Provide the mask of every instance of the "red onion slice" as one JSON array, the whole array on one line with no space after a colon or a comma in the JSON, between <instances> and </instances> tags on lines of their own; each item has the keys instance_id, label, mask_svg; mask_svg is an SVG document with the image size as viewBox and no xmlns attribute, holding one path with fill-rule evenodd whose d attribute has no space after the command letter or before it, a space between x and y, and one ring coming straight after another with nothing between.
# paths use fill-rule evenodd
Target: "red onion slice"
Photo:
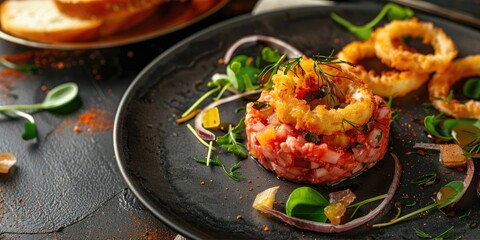
<instances>
[{"instance_id":1,"label":"red onion slice","mask_svg":"<svg viewBox=\"0 0 480 240\"><path fill-rule=\"evenodd\" d=\"M251 95L260 93L264 89L257 89L259 90L250 91L233 95L221 99L217 101L215 101L211 103L204 108L202 110L196 117L194 123L195 129L197 134L203 139L207 141L214 141L216 137L213 133L203 127L202 120L203 116L206 111L210 109L218 106L225 103L236 100L243 97Z\"/></svg>"},{"instance_id":2,"label":"red onion slice","mask_svg":"<svg viewBox=\"0 0 480 240\"><path fill-rule=\"evenodd\" d=\"M300 57L304 55L301 51L289 44L277 38L269 36L261 35L250 35L252 36L247 36L240 39L233 43L228 49L223 59L225 63L228 63L232 57L235 51L242 45L248 43L262 42L271 47L278 50L282 53L287 53L291 57Z\"/></svg>"},{"instance_id":3,"label":"red onion slice","mask_svg":"<svg viewBox=\"0 0 480 240\"><path fill-rule=\"evenodd\" d=\"M474 173L475 169L475 166L473 161L472 158L467 158L467 170L465 178L463 182L464 186L463 190L460 194L455 201L456 204L463 196L469 187L473 178ZM414 148L420 148L427 149L440 150L440 146L439 144L429 143L415 143Z\"/></svg>"},{"instance_id":4,"label":"red onion slice","mask_svg":"<svg viewBox=\"0 0 480 240\"><path fill-rule=\"evenodd\" d=\"M469 187L473 178L474 173L475 169L474 163L472 159L473 158L468 158L467 163L467 169L466 176L463 182L464 184L464 188L462 192L460 194L455 201L456 204L463 196Z\"/></svg>"},{"instance_id":5,"label":"red onion slice","mask_svg":"<svg viewBox=\"0 0 480 240\"><path fill-rule=\"evenodd\" d=\"M299 228L323 233L344 232L355 228L365 224L371 220L379 214L386 206L392 199L399 185L402 168L399 160L396 155L392 153L392 156L395 162L395 169L392 183L391 184L387 193L387 196L375 209L364 216L353 220L345 224L339 225L335 225L326 223L322 223L291 217L277 210L262 207L262 211L269 213L274 216L280 219L286 223L295 226Z\"/></svg>"}]
</instances>

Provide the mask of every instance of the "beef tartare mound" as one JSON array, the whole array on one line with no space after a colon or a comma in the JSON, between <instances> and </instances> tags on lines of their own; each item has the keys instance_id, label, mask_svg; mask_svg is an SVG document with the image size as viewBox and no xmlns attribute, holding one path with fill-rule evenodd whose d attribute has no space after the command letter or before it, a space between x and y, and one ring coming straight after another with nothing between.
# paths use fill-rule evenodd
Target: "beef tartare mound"
<instances>
[{"instance_id":1,"label":"beef tartare mound","mask_svg":"<svg viewBox=\"0 0 480 240\"><path fill-rule=\"evenodd\" d=\"M314 184L332 184L356 175L369 168L384 157L387 147L390 129L391 111L382 98L373 95L366 85L348 73L343 71L338 65L344 63L321 59L308 59L304 57L288 61L273 77L273 88L263 91L259 99L247 105L245 121L249 152L263 167L276 173L277 177L296 182L302 182Z\"/></svg>"}]
</instances>

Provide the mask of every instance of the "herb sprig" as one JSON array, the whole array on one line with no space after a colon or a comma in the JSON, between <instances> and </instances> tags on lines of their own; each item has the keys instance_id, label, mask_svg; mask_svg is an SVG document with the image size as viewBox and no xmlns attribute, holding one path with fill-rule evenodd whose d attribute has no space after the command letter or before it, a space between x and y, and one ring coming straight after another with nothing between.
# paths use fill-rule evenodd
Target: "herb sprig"
<instances>
[{"instance_id":1,"label":"herb sprig","mask_svg":"<svg viewBox=\"0 0 480 240\"><path fill-rule=\"evenodd\" d=\"M443 240L445 235L447 234L451 231L452 231L454 227L452 226L446 230L438 235L436 236L434 236L426 232L415 228L415 232L418 237L425 239ZM445 238L447 238L446 236Z\"/></svg>"},{"instance_id":2,"label":"herb sprig","mask_svg":"<svg viewBox=\"0 0 480 240\"><path fill-rule=\"evenodd\" d=\"M248 157L248 151L243 143L240 143L244 140L241 134L245 128L244 118L243 117L233 129L231 123L229 126L228 132L223 136L217 137L216 141L221 147L234 154L238 157L243 159Z\"/></svg>"},{"instance_id":3,"label":"herb sprig","mask_svg":"<svg viewBox=\"0 0 480 240\"><path fill-rule=\"evenodd\" d=\"M397 19L399 20L412 18L414 16L414 12L410 8L401 6L393 3L387 3L382 9L378 15L371 21L365 25L359 26L353 24L347 20L341 17L335 13L331 13L331 18L336 22L349 30L349 31L362 40L369 39L373 31L373 29L386 15L389 20L393 20Z\"/></svg>"},{"instance_id":4,"label":"herb sprig","mask_svg":"<svg viewBox=\"0 0 480 240\"><path fill-rule=\"evenodd\" d=\"M239 171L238 171L240 168L240 164L239 160L236 164L234 164L229 170L217 155L213 158L211 158L212 146L212 141L211 143L210 141L207 155L206 159L194 158L196 162L207 165L208 166L213 165L222 167L223 171L232 179L236 181L239 181L241 177Z\"/></svg>"}]
</instances>

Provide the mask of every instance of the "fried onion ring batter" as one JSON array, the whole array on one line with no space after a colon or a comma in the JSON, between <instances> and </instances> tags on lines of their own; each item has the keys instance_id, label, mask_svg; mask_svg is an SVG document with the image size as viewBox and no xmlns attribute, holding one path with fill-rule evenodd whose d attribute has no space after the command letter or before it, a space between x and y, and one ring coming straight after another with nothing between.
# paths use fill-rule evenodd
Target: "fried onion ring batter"
<instances>
[{"instance_id":1,"label":"fried onion ring batter","mask_svg":"<svg viewBox=\"0 0 480 240\"><path fill-rule=\"evenodd\" d=\"M446 69L435 74L429 84L429 91L430 99L435 107L440 111L456 118L467 118L480 119L480 101L470 100L464 103L462 103L456 99L448 99L451 87L454 83L466 77L475 76L480 76L480 55L474 55L453 61Z\"/></svg>"},{"instance_id":2,"label":"fried onion ring batter","mask_svg":"<svg viewBox=\"0 0 480 240\"><path fill-rule=\"evenodd\" d=\"M285 74L283 69L273 76L274 87L271 93L278 117L281 122L294 125L296 129L306 130L318 134L330 135L338 132L344 132L366 123L371 119L373 111L375 107L371 90L362 82L352 75L342 70L340 66L331 64L323 65L317 64L311 59L304 58L300 62L298 67L292 69ZM332 108L325 104L320 104L312 106L312 102L306 101L305 96L327 86L325 79L320 78L317 66L328 75L331 81L330 86L334 85L331 89L335 88L337 92L341 92L340 96L337 94L340 104L338 108ZM332 97L327 95L324 98Z\"/></svg>"},{"instance_id":3,"label":"fried onion ring batter","mask_svg":"<svg viewBox=\"0 0 480 240\"><path fill-rule=\"evenodd\" d=\"M429 72L422 72L418 73L411 71L396 71L394 70L380 73L382 75L377 75L374 70L367 71L364 66L358 64L361 59L376 58L374 43L372 39L365 41L356 41L346 45L338 55L339 59L349 62L356 66L345 64L340 65L346 70L349 71L367 84L374 94L384 97L394 96L397 97L403 96L414 90L418 89L421 86L429 79Z\"/></svg>"},{"instance_id":4,"label":"fried onion ring batter","mask_svg":"<svg viewBox=\"0 0 480 240\"><path fill-rule=\"evenodd\" d=\"M387 65L401 70L408 70L418 72L433 72L444 68L456 56L457 52L456 48L453 42L445 33L442 29L434 27L432 23L419 22L416 18L402 21L393 21L384 27L375 31L373 35L375 39L375 48L377 56ZM415 38L422 37L425 44L430 44L434 50L434 54L427 54L415 53L398 46L397 41L405 35Z\"/></svg>"}]
</instances>

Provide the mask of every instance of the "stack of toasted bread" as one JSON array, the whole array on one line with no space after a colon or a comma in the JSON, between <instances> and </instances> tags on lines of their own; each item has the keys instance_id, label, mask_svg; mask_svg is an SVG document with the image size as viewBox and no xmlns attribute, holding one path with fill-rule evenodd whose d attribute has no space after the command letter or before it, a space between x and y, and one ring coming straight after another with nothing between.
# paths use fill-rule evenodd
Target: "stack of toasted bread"
<instances>
[{"instance_id":1,"label":"stack of toasted bread","mask_svg":"<svg viewBox=\"0 0 480 240\"><path fill-rule=\"evenodd\" d=\"M111 35L129 29L142 23L157 11L157 7L165 0L24 0L20 1L16 0L9 0L2 3L0 7L0 22L2 30L10 34L27 39L43 42L76 42L92 40Z\"/></svg>"}]
</instances>

